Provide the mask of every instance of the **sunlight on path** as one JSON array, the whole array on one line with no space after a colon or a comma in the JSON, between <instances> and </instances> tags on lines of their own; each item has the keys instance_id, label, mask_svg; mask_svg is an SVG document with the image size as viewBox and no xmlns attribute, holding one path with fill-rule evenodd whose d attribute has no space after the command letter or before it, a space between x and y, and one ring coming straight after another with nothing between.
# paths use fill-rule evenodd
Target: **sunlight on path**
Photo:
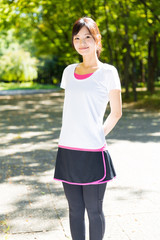
<instances>
[{"instance_id":1,"label":"sunlight on path","mask_svg":"<svg viewBox=\"0 0 160 240\"><path fill-rule=\"evenodd\" d=\"M0 239L5 240L48 240L53 239L60 240L71 239L70 235L68 219L68 209L67 202L64 195L61 183L52 180L59 134L61 126L63 102L63 92L54 92L56 93L34 95L30 96L6 96L1 98L0 145L0 191L1 195L0 202ZM104 240L154 240L159 238L160 232L160 205L159 201L160 197L160 176L159 172L160 166L160 114L156 113L149 113L138 110L134 110L125 109L122 118L114 130L110 134L107 139L108 148L113 160L117 174L117 178L109 183L105 197L104 207L106 222L106 234Z\"/></svg>"}]
</instances>

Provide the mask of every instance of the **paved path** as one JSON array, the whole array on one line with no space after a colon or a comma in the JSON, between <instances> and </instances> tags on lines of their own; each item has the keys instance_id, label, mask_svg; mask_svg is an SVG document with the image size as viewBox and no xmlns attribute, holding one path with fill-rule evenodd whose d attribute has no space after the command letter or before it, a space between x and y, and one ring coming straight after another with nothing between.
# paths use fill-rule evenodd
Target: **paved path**
<instances>
[{"instance_id":1,"label":"paved path","mask_svg":"<svg viewBox=\"0 0 160 240\"><path fill-rule=\"evenodd\" d=\"M45 93L49 93L57 91L57 89L26 89L24 90L0 90L0 96L6 96L21 95L29 95L36 94Z\"/></svg>"},{"instance_id":2,"label":"paved path","mask_svg":"<svg viewBox=\"0 0 160 240\"><path fill-rule=\"evenodd\" d=\"M63 91L51 93L19 96L1 96L0 99L0 207L0 240L67 240L71 239L68 222L68 208L61 184L57 182L52 181L53 171L58 140L61 123L63 100ZM123 117L113 132L109 135L107 140L109 148L117 173L117 178L108 184L108 188L106 192L104 204L104 209L106 221L106 232L104 240L159 240L160 234L160 176L159 172L160 166L160 113L149 113L141 111L123 110Z\"/></svg>"}]
</instances>

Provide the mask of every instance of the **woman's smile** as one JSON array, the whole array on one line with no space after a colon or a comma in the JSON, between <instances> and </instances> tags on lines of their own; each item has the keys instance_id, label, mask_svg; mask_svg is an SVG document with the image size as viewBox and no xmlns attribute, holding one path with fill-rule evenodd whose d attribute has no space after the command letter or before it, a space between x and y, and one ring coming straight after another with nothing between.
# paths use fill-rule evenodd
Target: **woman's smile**
<instances>
[{"instance_id":1,"label":"woman's smile","mask_svg":"<svg viewBox=\"0 0 160 240\"><path fill-rule=\"evenodd\" d=\"M83 27L82 27L80 31L74 36L73 40L74 46L77 52L83 56L84 57L88 55L89 56L94 55L96 54L97 46L95 41L93 37L87 28L85 26Z\"/></svg>"},{"instance_id":2,"label":"woman's smile","mask_svg":"<svg viewBox=\"0 0 160 240\"><path fill-rule=\"evenodd\" d=\"M79 50L85 50L89 48L90 47L81 47L83 48L79 48Z\"/></svg>"}]
</instances>

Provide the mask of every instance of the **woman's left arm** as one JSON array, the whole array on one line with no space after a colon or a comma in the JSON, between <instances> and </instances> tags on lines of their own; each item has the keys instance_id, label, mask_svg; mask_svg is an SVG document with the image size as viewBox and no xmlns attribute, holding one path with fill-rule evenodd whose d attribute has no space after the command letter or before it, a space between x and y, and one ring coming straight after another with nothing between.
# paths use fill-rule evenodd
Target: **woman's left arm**
<instances>
[{"instance_id":1,"label":"woman's left arm","mask_svg":"<svg viewBox=\"0 0 160 240\"><path fill-rule=\"evenodd\" d=\"M113 89L115 90L111 90L109 94L110 104L110 109L111 109L110 113L104 123L103 126L105 136L108 135L108 134L114 127L120 118L121 118L122 114L122 104L121 95L121 91L117 89Z\"/></svg>"}]
</instances>

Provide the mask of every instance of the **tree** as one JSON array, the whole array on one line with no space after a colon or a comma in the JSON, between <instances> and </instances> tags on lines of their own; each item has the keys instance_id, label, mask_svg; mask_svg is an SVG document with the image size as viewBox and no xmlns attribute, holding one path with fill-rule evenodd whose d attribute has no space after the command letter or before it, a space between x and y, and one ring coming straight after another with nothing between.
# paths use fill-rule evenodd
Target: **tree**
<instances>
[{"instance_id":1,"label":"tree","mask_svg":"<svg viewBox=\"0 0 160 240\"><path fill-rule=\"evenodd\" d=\"M60 71L68 64L79 61L80 57L73 49L71 43L71 31L73 24L77 18L84 16L89 16L96 20L102 34L102 43L103 47L101 57L101 61L115 65L118 69L122 80L122 84L126 90L126 97L129 97L130 85L134 93L134 98L136 101L136 90L137 80L142 79L148 79L148 90L153 91L156 78L158 71L158 53L160 56L160 48L158 44L160 36L159 32L160 26L159 20L160 12L160 3L156 0L149 1L127 0L96 0L92 1L88 0L78 1L80 0L74 0L74 5L72 0L61 1L55 0L33 0L27 1L23 0L19 1L15 0L0 0L2 8L0 10L1 30L14 29L14 33L19 43L25 50L30 52L32 57L36 57L53 67L50 72L60 78L60 73L56 72L56 68ZM42 67L39 71L44 70Z\"/></svg>"},{"instance_id":2,"label":"tree","mask_svg":"<svg viewBox=\"0 0 160 240\"><path fill-rule=\"evenodd\" d=\"M18 49L8 49L4 55L0 58L0 67L1 65L0 72L0 79L4 81L16 81L20 82L25 81L29 81L37 78L37 66L36 68L37 63L36 59L31 57L29 52L26 52L22 49L16 48Z\"/></svg>"},{"instance_id":3,"label":"tree","mask_svg":"<svg viewBox=\"0 0 160 240\"><path fill-rule=\"evenodd\" d=\"M148 1L140 0L142 6L143 6L146 22L146 29L148 33L148 77L147 82L148 92L149 90L152 94L154 91L154 84L156 76L156 71L158 66L158 62L157 51L158 53L157 43L160 36L159 36L158 32L160 28L160 16L159 18L160 12L160 6L159 2L154 0L150 1Z\"/></svg>"}]
</instances>

